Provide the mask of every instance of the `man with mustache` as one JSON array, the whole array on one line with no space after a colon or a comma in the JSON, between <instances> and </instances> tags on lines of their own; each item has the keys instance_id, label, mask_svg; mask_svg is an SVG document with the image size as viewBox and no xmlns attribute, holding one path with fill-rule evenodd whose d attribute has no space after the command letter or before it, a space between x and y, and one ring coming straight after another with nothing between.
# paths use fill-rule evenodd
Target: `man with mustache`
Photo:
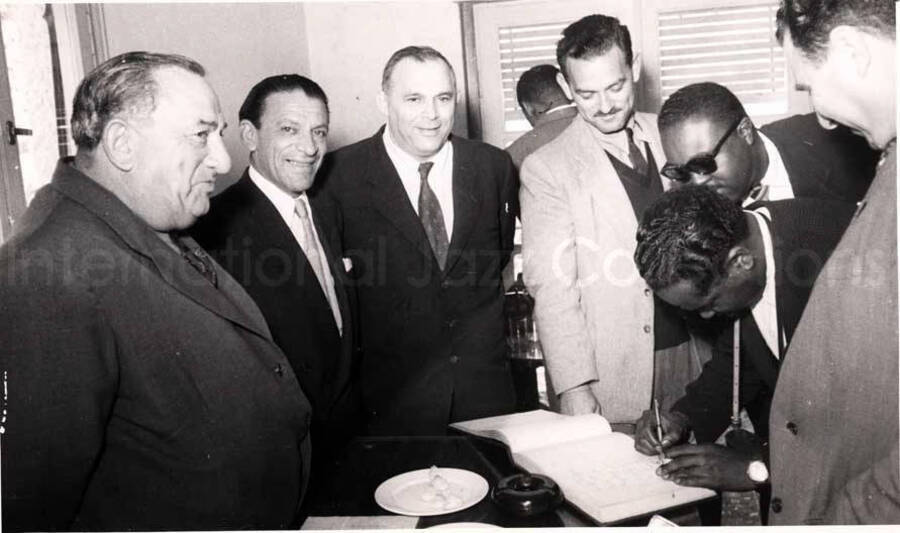
<instances>
[{"instance_id":1,"label":"man with mustache","mask_svg":"<svg viewBox=\"0 0 900 533\"><path fill-rule=\"evenodd\" d=\"M276 343L282 348L313 408L311 433L314 451L312 488L320 481L322 467L358 428L358 402L351 380L354 364L354 322L351 310L353 294L347 287L335 223L327 218L334 211L323 205L323 196L309 193L326 151L330 117L326 94L316 82L298 74L280 74L263 79L250 90L238 113L241 141L250 153L250 164L238 182L211 200L210 212L191 229L192 235L248 292L260 308Z\"/></svg>"},{"instance_id":2,"label":"man with mustache","mask_svg":"<svg viewBox=\"0 0 900 533\"><path fill-rule=\"evenodd\" d=\"M522 207L524 279L535 298L535 315L550 379L559 396L563 414L600 412L612 422L632 422L651 406L654 396L667 408L700 371L700 356L692 347L684 324L672 307L657 300L639 276L631 259L634 249L634 236L642 211L669 186L668 180L661 180L658 170L665 161L654 115L634 111L635 89L641 70L640 58L633 53L628 29L611 16L590 15L566 27L556 49L561 72L557 80L575 104L579 115L559 136L526 158L522 168Z\"/></svg>"}]
</instances>

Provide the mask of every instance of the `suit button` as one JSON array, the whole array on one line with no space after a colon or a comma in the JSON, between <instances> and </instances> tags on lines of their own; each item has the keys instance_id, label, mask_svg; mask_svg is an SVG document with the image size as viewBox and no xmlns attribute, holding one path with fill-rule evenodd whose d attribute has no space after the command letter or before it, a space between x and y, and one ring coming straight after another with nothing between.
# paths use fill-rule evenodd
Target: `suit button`
<instances>
[{"instance_id":1,"label":"suit button","mask_svg":"<svg viewBox=\"0 0 900 533\"><path fill-rule=\"evenodd\" d=\"M644 295L646 296L650 296L651 294L651 290L649 288L645 288L644 291Z\"/></svg>"},{"instance_id":2,"label":"suit button","mask_svg":"<svg viewBox=\"0 0 900 533\"><path fill-rule=\"evenodd\" d=\"M797 435L798 431L798 426L793 422L787 422L786 427L793 435Z\"/></svg>"},{"instance_id":3,"label":"suit button","mask_svg":"<svg viewBox=\"0 0 900 533\"><path fill-rule=\"evenodd\" d=\"M283 377L284 373L284 369L282 364L278 364L277 363L273 370L278 377Z\"/></svg>"},{"instance_id":4,"label":"suit button","mask_svg":"<svg viewBox=\"0 0 900 533\"><path fill-rule=\"evenodd\" d=\"M459 359L459 357L455 355L452 355L449 360L451 364L455 364L458 363Z\"/></svg>"},{"instance_id":5,"label":"suit button","mask_svg":"<svg viewBox=\"0 0 900 533\"><path fill-rule=\"evenodd\" d=\"M651 332L651 328L652 329L650 325L645 325L644 324L643 329L644 332L649 334Z\"/></svg>"},{"instance_id":6,"label":"suit button","mask_svg":"<svg viewBox=\"0 0 900 533\"><path fill-rule=\"evenodd\" d=\"M457 323L457 320L455 319L451 319L446 321L446 325L451 328L455 327Z\"/></svg>"},{"instance_id":7,"label":"suit button","mask_svg":"<svg viewBox=\"0 0 900 533\"><path fill-rule=\"evenodd\" d=\"M446 289L450 287L450 282L449 280L445 280L441 282L441 287L444 289Z\"/></svg>"},{"instance_id":8,"label":"suit button","mask_svg":"<svg viewBox=\"0 0 900 533\"><path fill-rule=\"evenodd\" d=\"M783 507L781 498L773 498L771 501L771 508L774 513L779 513L781 512Z\"/></svg>"}]
</instances>

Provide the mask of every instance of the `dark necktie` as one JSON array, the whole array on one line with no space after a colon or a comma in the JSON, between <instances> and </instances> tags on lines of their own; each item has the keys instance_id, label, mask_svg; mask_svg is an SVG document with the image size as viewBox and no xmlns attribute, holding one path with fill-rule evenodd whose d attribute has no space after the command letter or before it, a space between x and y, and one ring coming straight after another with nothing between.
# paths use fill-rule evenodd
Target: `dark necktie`
<instances>
[{"instance_id":1,"label":"dark necktie","mask_svg":"<svg viewBox=\"0 0 900 533\"><path fill-rule=\"evenodd\" d=\"M428 174L433 165L432 161L419 164L418 170L420 177L420 191L418 201L418 212L431 247L441 269L445 268L449 244L443 214L438 199L428 183Z\"/></svg>"},{"instance_id":2,"label":"dark necktie","mask_svg":"<svg viewBox=\"0 0 900 533\"><path fill-rule=\"evenodd\" d=\"M173 235L172 239L178 247L183 258L216 288L217 286L217 276L214 263L212 259L205 250L199 247L193 247L183 239Z\"/></svg>"},{"instance_id":3,"label":"dark necktie","mask_svg":"<svg viewBox=\"0 0 900 533\"><path fill-rule=\"evenodd\" d=\"M628 140L629 159L630 159L632 168L639 174L643 176L647 173L647 161L634 141L634 137L632 128L626 128L626 133Z\"/></svg>"}]
</instances>

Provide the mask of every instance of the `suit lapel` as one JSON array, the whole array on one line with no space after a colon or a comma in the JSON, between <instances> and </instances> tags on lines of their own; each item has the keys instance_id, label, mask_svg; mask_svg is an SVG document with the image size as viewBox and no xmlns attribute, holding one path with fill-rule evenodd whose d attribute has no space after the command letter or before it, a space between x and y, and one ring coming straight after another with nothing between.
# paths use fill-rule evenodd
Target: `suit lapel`
<instances>
[{"instance_id":1,"label":"suit lapel","mask_svg":"<svg viewBox=\"0 0 900 533\"><path fill-rule=\"evenodd\" d=\"M374 208L423 254L435 261L433 253L421 222L412 206L398 174L384 147L381 137L383 129L372 138L371 156L369 160L373 162L367 173Z\"/></svg>"},{"instance_id":2,"label":"suit lapel","mask_svg":"<svg viewBox=\"0 0 900 533\"><path fill-rule=\"evenodd\" d=\"M572 152L575 153L576 177L579 181L580 189L587 192L591 205L591 215L597 221L610 227L610 233L616 236L622 244L633 247L637 223L630 200L621 182L604 149L594 138L592 133L588 128L592 127L583 120L576 119L580 132L576 137L580 146Z\"/></svg>"},{"instance_id":3,"label":"suit lapel","mask_svg":"<svg viewBox=\"0 0 900 533\"><path fill-rule=\"evenodd\" d=\"M160 240L159 246L153 245L149 252L149 256L153 261L164 280L180 292L198 304L221 316L246 328L271 341L271 334L261 313L256 305L225 269L213 261L218 281L218 288L212 288L209 281ZM200 247L194 239L182 234L181 239L190 247Z\"/></svg>"},{"instance_id":4,"label":"suit lapel","mask_svg":"<svg viewBox=\"0 0 900 533\"><path fill-rule=\"evenodd\" d=\"M478 223L478 213L481 199L475 194L478 188L476 170L471 163L472 158L465 151L465 145L453 142L453 168L452 172L453 190L454 223L444 275L451 270L454 265L459 259L468 241L473 229Z\"/></svg>"},{"instance_id":5,"label":"suit lapel","mask_svg":"<svg viewBox=\"0 0 900 533\"><path fill-rule=\"evenodd\" d=\"M277 209L259 188L247 177L246 182L238 184L245 187L244 193L247 197L250 205L251 223L255 230L256 238L264 250L275 249L283 250L291 253L297 262L296 267L303 270L303 279L316 280L315 274L304 251ZM348 314L346 297L336 275L335 255L330 252L327 229L321 225L313 196L308 196L310 203L312 220L335 283L335 291L342 320L346 321ZM321 298L327 304L328 298L324 288L319 286Z\"/></svg>"},{"instance_id":6,"label":"suit lapel","mask_svg":"<svg viewBox=\"0 0 900 533\"><path fill-rule=\"evenodd\" d=\"M220 281L218 289L211 286L209 281L198 272L184 259L158 236L114 195L72 167L62 167L64 175L60 180L54 179L54 187L101 219L122 239L124 245L151 261L162 279L175 289L202 307L267 339L273 339L257 307L224 269L214 262L217 276ZM199 247L195 240L185 236L190 247Z\"/></svg>"},{"instance_id":7,"label":"suit lapel","mask_svg":"<svg viewBox=\"0 0 900 533\"><path fill-rule=\"evenodd\" d=\"M342 258L337 252L338 248L331 239L332 233L331 228L325 227L322 222L323 209L316 197L310 196L309 198L312 209L312 218L334 282L334 287L338 300L339 309L343 323L343 327L346 332L349 327L350 313L348 296L345 289L346 273L344 269Z\"/></svg>"}]
</instances>

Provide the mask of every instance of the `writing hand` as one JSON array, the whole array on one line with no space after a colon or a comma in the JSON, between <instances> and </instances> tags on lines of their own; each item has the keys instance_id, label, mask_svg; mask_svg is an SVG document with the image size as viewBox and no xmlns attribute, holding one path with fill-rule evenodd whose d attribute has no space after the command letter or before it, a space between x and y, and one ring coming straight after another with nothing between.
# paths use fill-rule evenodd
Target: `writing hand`
<instances>
[{"instance_id":1,"label":"writing hand","mask_svg":"<svg viewBox=\"0 0 900 533\"><path fill-rule=\"evenodd\" d=\"M663 435L661 444L657 436L655 414L653 410L646 410L636 423L635 436L635 448L640 452L646 455L654 455L658 453L661 447L664 450L682 441L686 438L689 424L686 416L678 412L660 411L660 418Z\"/></svg>"},{"instance_id":2,"label":"writing hand","mask_svg":"<svg viewBox=\"0 0 900 533\"><path fill-rule=\"evenodd\" d=\"M743 452L715 444L705 444L701 445L681 445L670 448L667 452L670 462L657 468L657 474L680 485L702 487L719 490L736 491L754 490L756 484L747 476L747 467L754 457Z\"/></svg>"}]
</instances>

